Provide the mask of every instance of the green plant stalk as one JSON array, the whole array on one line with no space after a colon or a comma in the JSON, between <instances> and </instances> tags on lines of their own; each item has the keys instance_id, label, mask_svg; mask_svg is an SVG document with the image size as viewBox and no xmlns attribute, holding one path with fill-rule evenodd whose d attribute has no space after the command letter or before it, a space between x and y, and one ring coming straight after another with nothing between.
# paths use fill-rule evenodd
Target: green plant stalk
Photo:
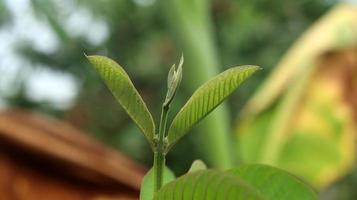
<instances>
[{"instance_id":1,"label":"green plant stalk","mask_svg":"<svg viewBox=\"0 0 357 200\"><path fill-rule=\"evenodd\" d=\"M158 152L154 152L154 191L156 192L162 187L163 179L163 172L165 164L165 155L162 153Z\"/></svg>"},{"instance_id":2,"label":"green plant stalk","mask_svg":"<svg viewBox=\"0 0 357 200\"><path fill-rule=\"evenodd\" d=\"M154 155L154 191L156 192L162 187L163 179L163 173L165 165L165 149L167 145L165 142L166 130L167 117L169 109L169 106L162 106L161 116L160 119L159 132L157 140L157 145L155 146Z\"/></svg>"},{"instance_id":3,"label":"green plant stalk","mask_svg":"<svg viewBox=\"0 0 357 200\"><path fill-rule=\"evenodd\" d=\"M195 90L201 84L215 75L219 72L219 61L214 42L210 12L210 0L162 0L162 9L173 31L185 53L186 62L185 67L187 78L183 83L185 87L191 90ZM196 130L199 131L200 151L204 152L204 157L210 166L221 169L228 169L234 166L234 158L232 149L231 136L230 137L229 116L227 107L224 103L212 113L203 121L200 124Z\"/></svg>"}]
</instances>

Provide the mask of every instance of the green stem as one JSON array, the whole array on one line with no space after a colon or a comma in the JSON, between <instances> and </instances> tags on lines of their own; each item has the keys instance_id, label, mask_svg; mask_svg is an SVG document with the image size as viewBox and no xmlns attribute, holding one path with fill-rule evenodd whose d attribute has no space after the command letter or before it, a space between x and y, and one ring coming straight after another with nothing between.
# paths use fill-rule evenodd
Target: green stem
<instances>
[{"instance_id":1,"label":"green stem","mask_svg":"<svg viewBox=\"0 0 357 200\"><path fill-rule=\"evenodd\" d=\"M154 178L155 176L154 181L155 185L154 186L154 191L156 192L162 187L163 179L163 172L165 164L165 155L163 153L155 152L154 153Z\"/></svg>"},{"instance_id":2,"label":"green stem","mask_svg":"<svg viewBox=\"0 0 357 200\"><path fill-rule=\"evenodd\" d=\"M166 130L167 116L169 108L168 106L163 106L162 108L160 121L159 132L159 136L155 150L154 155L154 189L156 193L162 186L163 182L163 172L165 164L165 149L166 147L164 139L165 139Z\"/></svg>"}]
</instances>

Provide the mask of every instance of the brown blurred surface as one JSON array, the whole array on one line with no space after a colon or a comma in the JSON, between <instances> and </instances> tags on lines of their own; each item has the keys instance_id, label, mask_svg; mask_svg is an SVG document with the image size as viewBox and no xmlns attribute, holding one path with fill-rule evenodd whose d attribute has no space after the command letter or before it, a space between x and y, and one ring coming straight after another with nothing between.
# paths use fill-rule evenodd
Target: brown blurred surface
<instances>
[{"instance_id":1,"label":"brown blurred surface","mask_svg":"<svg viewBox=\"0 0 357 200\"><path fill-rule=\"evenodd\" d=\"M339 90L338 96L343 99L343 103L347 105L353 116L354 121L355 121L354 125L357 125L357 44L354 47L346 49L341 50L329 51L323 54L318 62L318 66L315 73L313 78L318 78L320 82L322 80L329 83L326 89L332 92L331 89Z\"/></svg>"},{"instance_id":2,"label":"brown blurred surface","mask_svg":"<svg viewBox=\"0 0 357 200\"><path fill-rule=\"evenodd\" d=\"M0 200L11 200L34 199L38 200L47 199L55 200L60 199L72 200L83 199L137 199L142 178L145 173L145 169L118 152L99 144L76 129L65 123L51 118L28 112L16 110L8 110L0 113Z\"/></svg>"}]
</instances>

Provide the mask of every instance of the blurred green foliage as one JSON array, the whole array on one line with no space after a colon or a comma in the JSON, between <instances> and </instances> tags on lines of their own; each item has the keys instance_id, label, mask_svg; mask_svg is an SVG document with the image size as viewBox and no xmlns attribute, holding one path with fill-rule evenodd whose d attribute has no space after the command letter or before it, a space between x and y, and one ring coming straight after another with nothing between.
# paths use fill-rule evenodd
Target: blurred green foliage
<instances>
[{"instance_id":1,"label":"blurred green foliage","mask_svg":"<svg viewBox=\"0 0 357 200\"><path fill-rule=\"evenodd\" d=\"M2 25L10 18L8 10L7 10L3 1L0 1L0 25Z\"/></svg>"},{"instance_id":2,"label":"blurred green foliage","mask_svg":"<svg viewBox=\"0 0 357 200\"><path fill-rule=\"evenodd\" d=\"M134 125L117 104L109 92L90 67L82 52L100 54L108 56L122 63L154 115L154 119L158 120L161 103L164 99L163 95L166 88L166 75L171 65L183 51L175 31L181 27L169 27L167 17L171 14L163 12L161 5L163 0L152 1L128 0L93 0L61 1L31 0L31 8L37 19L52 29L60 42L54 51L44 52L33 48L30 41L23 39L17 41L17 53L31 66L35 67L39 64L55 70L71 73L77 78L80 85L80 90L73 107L66 110L60 110L51 106L45 102L35 102L27 98L24 94L24 79L18 79L20 87L11 96L7 97L7 102L13 106L40 110L58 116L87 131L102 141L127 153L141 162L149 165L151 161L149 146ZM236 114L255 88L269 72L272 67L296 38L313 22L333 5L334 1L316 0L290 1L276 0L247 1L238 0L216 0L208 1L216 53L216 62L225 67L246 64L254 64L264 67L265 70L255 76L229 101L230 115ZM76 34L64 28L65 21L74 13L84 9L90 14L83 16L83 20L99 19L105 22L109 29L108 37L101 43L93 44L85 36ZM201 142L192 134L168 155L167 163L178 175L185 171L193 160L201 157L203 151L196 148L194 144ZM172 110L177 110L193 91L188 85L180 89ZM4 1L0 1L0 25L6 22L11 25L12 20ZM191 154L184 154L188 149ZM187 77L195 78L192 74ZM1 28L7 28L4 24Z\"/></svg>"}]
</instances>

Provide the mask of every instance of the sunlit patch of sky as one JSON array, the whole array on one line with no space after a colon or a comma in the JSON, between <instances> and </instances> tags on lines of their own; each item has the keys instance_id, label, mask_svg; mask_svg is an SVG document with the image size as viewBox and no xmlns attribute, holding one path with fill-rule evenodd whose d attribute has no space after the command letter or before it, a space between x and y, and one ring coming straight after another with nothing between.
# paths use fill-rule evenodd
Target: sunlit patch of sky
<instances>
[{"instance_id":1,"label":"sunlit patch of sky","mask_svg":"<svg viewBox=\"0 0 357 200\"><path fill-rule=\"evenodd\" d=\"M28 78L25 83L25 87L26 91L25 95L31 100L37 102L45 102L50 100L57 109L65 109L71 106L74 99L78 91L77 83L76 79L73 75L66 73L50 70L46 67L39 67L34 71L32 72ZM51 97L49 98L48 94L51 94Z\"/></svg>"},{"instance_id":2,"label":"sunlit patch of sky","mask_svg":"<svg viewBox=\"0 0 357 200\"><path fill-rule=\"evenodd\" d=\"M35 66L18 56L15 49L18 41L29 41L32 48L42 52L52 53L56 51L60 44L56 34L52 30L47 22L36 18L33 11L29 0L5 0L5 4L12 16L12 22L0 27L0 73L1 77L0 82L0 107L4 107L5 103L1 96L11 96L15 88L19 78L25 77L25 90L26 95L30 100L49 103L53 106L60 109L67 109L71 106L77 95L79 88L78 80L70 74L53 70L39 66ZM60 11L61 19L60 23L69 34L74 37L84 37L91 45L100 45L109 37L109 29L104 20L94 17L86 8L77 8L74 4L72 0L54 0L56 8Z\"/></svg>"},{"instance_id":3,"label":"sunlit patch of sky","mask_svg":"<svg viewBox=\"0 0 357 200\"><path fill-rule=\"evenodd\" d=\"M96 19L93 15L88 9L83 8L79 8L72 12L65 22L64 25L65 30L70 33L74 36L84 36L90 44L95 45L99 45L103 42L105 41L109 34L109 29L107 25L104 21L100 19Z\"/></svg>"}]
</instances>

